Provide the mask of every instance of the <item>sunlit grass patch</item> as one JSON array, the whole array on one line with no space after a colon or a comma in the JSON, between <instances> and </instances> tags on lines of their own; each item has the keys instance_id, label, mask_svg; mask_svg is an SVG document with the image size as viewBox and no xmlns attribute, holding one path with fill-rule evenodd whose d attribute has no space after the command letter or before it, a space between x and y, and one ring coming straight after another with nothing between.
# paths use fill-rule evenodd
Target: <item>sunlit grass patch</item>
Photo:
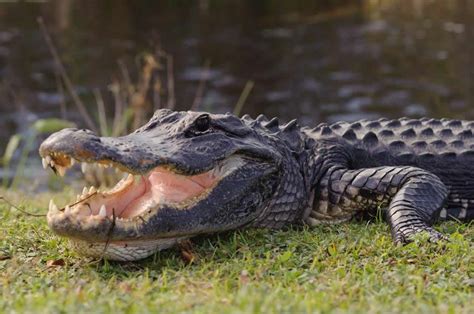
<instances>
[{"instance_id":1,"label":"sunlit grass patch","mask_svg":"<svg viewBox=\"0 0 474 314\"><path fill-rule=\"evenodd\" d=\"M184 257L179 247L164 251L142 261L131 263L98 262L80 256L69 249L67 241L50 233L44 219L27 216L0 203L0 312L70 312L167 312L188 311L205 313L214 312L326 312L334 311L367 312L413 312L468 313L474 310L473 295L474 260L473 253L474 226L465 224L445 223L436 228L450 236L449 243L429 244L420 239L406 246L393 246L387 224L356 222L336 226L282 230L245 230L195 238L190 251L194 258L192 262ZM30 213L44 213L51 195L41 194L27 198L20 193L2 193ZM54 197L68 199L67 192Z\"/></svg>"}]
</instances>

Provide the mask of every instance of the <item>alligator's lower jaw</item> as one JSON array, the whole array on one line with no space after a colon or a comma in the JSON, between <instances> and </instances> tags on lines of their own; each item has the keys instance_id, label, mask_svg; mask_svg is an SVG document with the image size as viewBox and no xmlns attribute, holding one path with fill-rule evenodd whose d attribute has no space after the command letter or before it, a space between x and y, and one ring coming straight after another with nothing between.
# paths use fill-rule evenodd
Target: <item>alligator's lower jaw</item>
<instances>
[{"instance_id":1,"label":"alligator's lower jaw","mask_svg":"<svg viewBox=\"0 0 474 314\"><path fill-rule=\"evenodd\" d=\"M74 250L83 255L96 258L105 258L109 260L120 261L136 261L150 256L158 251L169 248L187 238L185 237L181 237L177 238L166 238L154 240L140 241L129 241L102 243L103 242L91 243L86 241L73 239L70 240L71 245Z\"/></svg>"}]
</instances>

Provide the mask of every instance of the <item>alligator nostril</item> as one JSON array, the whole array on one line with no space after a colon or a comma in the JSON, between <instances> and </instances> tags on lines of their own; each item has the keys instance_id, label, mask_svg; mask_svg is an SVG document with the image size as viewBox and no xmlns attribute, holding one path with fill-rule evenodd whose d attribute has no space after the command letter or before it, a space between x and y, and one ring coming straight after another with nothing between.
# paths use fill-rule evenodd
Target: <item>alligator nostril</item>
<instances>
[{"instance_id":1,"label":"alligator nostril","mask_svg":"<svg viewBox=\"0 0 474 314\"><path fill-rule=\"evenodd\" d=\"M95 133L88 129L84 129L85 128L77 130L80 131L89 135L91 135L89 134L95 135Z\"/></svg>"}]
</instances>

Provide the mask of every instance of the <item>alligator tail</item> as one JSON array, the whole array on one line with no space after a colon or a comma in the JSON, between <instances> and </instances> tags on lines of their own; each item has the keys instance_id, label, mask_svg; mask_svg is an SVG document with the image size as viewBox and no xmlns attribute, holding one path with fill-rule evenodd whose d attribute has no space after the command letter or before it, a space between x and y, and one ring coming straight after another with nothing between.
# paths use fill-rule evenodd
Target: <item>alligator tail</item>
<instances>
[{"instance_id":1,"label":"alligator tail","mask_svg":"<svg viewBox=\"0 0 474 314\"><path fill-rule=\"evenodd\" d=\"M440 220L454 220L464 222L469 222L474 220L474 200L463 200L459 203L456 203L456 207L454 204L449 205L441 210L439 217L440 217Z\"/></svg>"}]
</instances>

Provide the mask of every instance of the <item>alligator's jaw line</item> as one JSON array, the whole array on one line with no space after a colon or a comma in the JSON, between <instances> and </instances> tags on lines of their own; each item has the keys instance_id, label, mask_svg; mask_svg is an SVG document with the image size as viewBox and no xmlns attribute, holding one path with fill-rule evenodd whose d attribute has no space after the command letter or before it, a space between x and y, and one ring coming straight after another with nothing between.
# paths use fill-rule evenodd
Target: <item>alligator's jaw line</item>
<instances>
[{"instance_id":1,"label":"alligator's jaw line","mask_svg":"<svg viewBox=\"0 0 474 314\"><path fill-rule=\"evenodd\" d=\"M47 217L50 224L57 220L71 219L82 226L90 226L97 225L105 221L111 221L113 226L118 224L133 225L137 220L144 221L146 216L160 210L160 206L164 204L171 205L176 208L186 209L210 193L220 180L241 166L243 161L240 156L232 156L212 169L199 175L191 175L187 176L175 173L168 167L157 167L145 174L134 176L130 173L116 184L112 189L102 192L92 186L90 188L84 187L81 193L77 195L76 201L59 208L51 199ZM71 238L72 247L80 253L93 257L100 257L120 261L131 261L144 258L160 250L168 248L189 237L181 236L182 237L162 238L147 240L134 240L90 242ZM45 170L49 167L58 175L64 176L67 170L76 164L81 164L81 169L84 173L86 162L82 162L60 152L52 152L41 159ZM95 164L104 168L114 167L114 163L102 161ZM124 165L116 170L127 169Z\"/></svg>"},{"instance_id":2,"label":"alligator's jaw line","mask_svg":"<svg viewBox=\"0 0 474 314\"><path fill-rule=\"evenodd\" d=\"M80 240L71 240L71 245L74 250L84 255L96 258L104 258L117 261L133 261L145 258L161 250L169 248L173 246L186 238L187 237L180 237L178 238L161 239L146 241L135 241L115 243L114 242L106 243L92 243Z\"/></svg>"}]
</instances>

